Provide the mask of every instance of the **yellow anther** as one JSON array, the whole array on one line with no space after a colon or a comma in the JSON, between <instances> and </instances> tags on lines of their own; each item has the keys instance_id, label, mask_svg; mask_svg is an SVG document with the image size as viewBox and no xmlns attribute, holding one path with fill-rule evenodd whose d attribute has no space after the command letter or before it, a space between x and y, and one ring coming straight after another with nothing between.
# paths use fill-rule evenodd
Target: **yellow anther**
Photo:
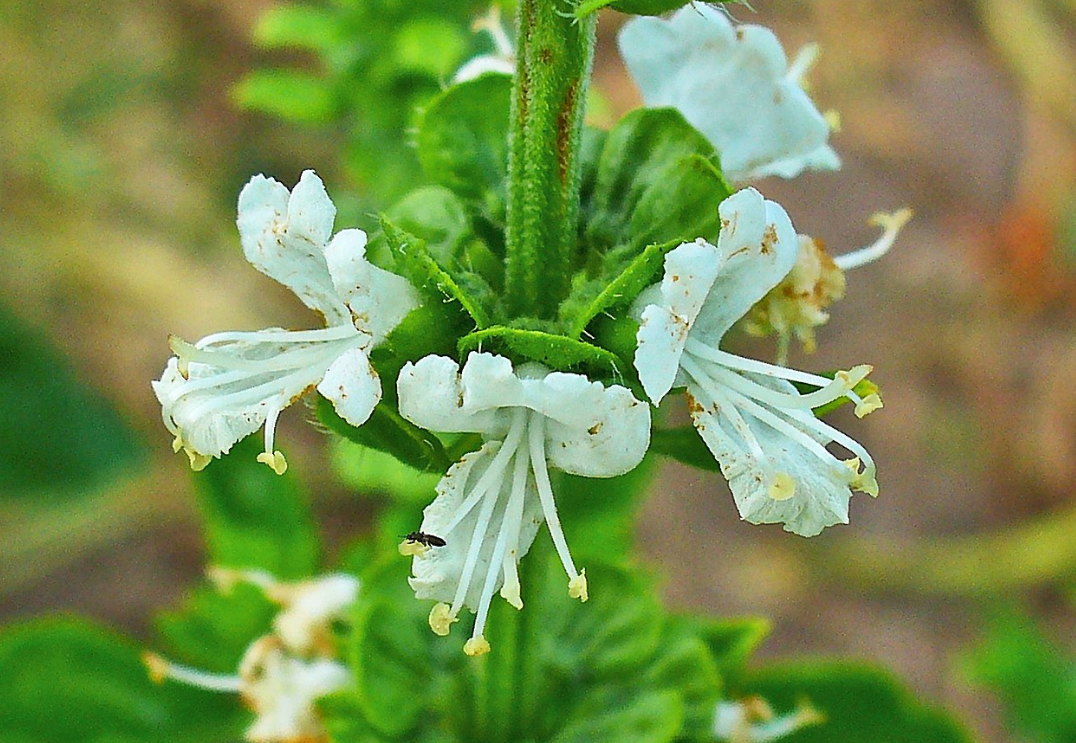
<instances>
[{"instance_id":1,"label":"yellow anther","mask_svg":"<svg viewBox=\"0 0 1076 743\"><path fill-rule=\"evenodd\" d=\"M569 595L571 598L578 599L582 602L586 602L589 597L588 586L585 573L585 569L582 569L577 576L569 581Z\"/></svg>"},{"instance_id":2,"label":"yellow anther","mask_svg":"<svg viewBox=\"0 0 1076 743\"><path fill-rule=\"evenodd\" d=\"M849 483L849 487L855 490L866 493L872 497L877 497L879 492L879 487L875 476L868 476L866 471L860 472L861 462L857 456L842 462L853 472L853 477Z\"/></svg>"},{"instance_id":3,"label":"yellow anther","mask_svg":"<svg viewBox=\"0 0 1076 743\"><path fill-rule=\"evenodd\" d=\"M141 660L146 667L151 681L157 684L163 683L169 677L169 665L167 661L160 656L149 651L142 652Z\"/></svg>"},{"instance_id":4,"label":"yellow anther","mask_svg":"<svg viewBox=\"0 0 1076 743\"><path fill-rule=\"evenodd\" d=\"M767 495L772 499L776 501L782 501L787 500L795 495L796 484L792 477L786 473L778 473L773 479L768 489Z\"/></svg>"},{"instance_id":5,"label":"yellow anther","mask_svg":"<svg viewBox=\"0 0 1076 743\"><path fill-rule=\"evenodd\" d=\"M520 584L517 580L510 583L506 582L500 590L500 596L512 606L518 610L523 609L523 604L520 593Z\"/></svg>"},{"instance_id":6,"label":"yellow anther","mask_svg":"<svg viewBox=\"0 0 1076 743\"><path fill-rule=\"evenodd\" d=\"M873 366L866 364L860 364L846 371L840 371L836 372L835 377L841 381L850 391L860 382L868 376L873 369Z\"/></svg>"},{"instance_id":7,"label":"yellow anther","mask_svg":"<svg viewBox=\"0 0 1076 743\"><path fill-rule=\"evenodd\" d=\"M401 555L407 557L423 557L431 549L426 545L420 542L409 539L404 539L398 546L398 550Z\"/></svg>"},{"instance_id":8,"label":"yellow anther","mask_svg":"<svg viewBox=\"0 0 1076 743\"><path fill-rule=\"evenodd\" d=\"M283 475L286 471L288 466L284 455L279 451L275 451L271 453L267 452L260 453L256 458L259 463L263 463L270 467L277 475Z\"/></svg>"},{"instance_id":9,"label":"yellow anther","mask_svg":"<svg viewBox=\"0 0 1076 743\"><path fill-rule=\"evenodd\" d=\"M465 644L463 649L465 654L472 657L480 656L489 653L491 649L489 642L482 636L477 636L469 639Z\"/></svg>"},{"instance_id":10,"label":"yellow anther","mask_svg":"<svg viewBox=\"0 0 1076 743\"><path fill-rule=\"evenodd\" d=\"M449 634L451 625L459 620L451 612L451 607L445 603L436 603L432 609L429 616L429 624L433 632L439 636L446 636Z\"/></svg>"},{"instance_id":11,"label":"yellow anther","mask_svg":"<svg viewBox=\"0 0 1076 743\"><path fill-rule=\"evenodd\" d=\"M197 472L203 470L212 460L212 456L197 453L189 448L185 450L189 459L191 470Z\"/></svg>"},{"instance_id":12,"label":"yellow anther","mask_svg":"<svg viewBox=\"0 0 1076 743\"><path fill-rule=\"evenodd\" d=\"M872 393L862 398L861 402L856 405L854 410L855 414L858 418L862 418L874 411L883 407L883 403L878 393Z\"/></svg>"},{"instance_id":13,"label":"yellow anther","mask_svg":"<svg viewBox=\"0 0 1076 743\"><path fill-rule=\"evenodd\" d=\"M828 109L823 113L823 117L832 132L839 133L842 128L842 118L840 112L835 109Z\"/></svg>"},{"instance_id":14,"label":"yellow anther","mask_svg":"<svg viewBox=\"0 0 1076 743\"><path fill-rule=\"evenodd\" d=\"M913 216L913 211L906 207L891 213L881 212L876 213L868 220L868 224L882 228L885 232L895 232L901 229Z\"/></svg>"}]
</instances>

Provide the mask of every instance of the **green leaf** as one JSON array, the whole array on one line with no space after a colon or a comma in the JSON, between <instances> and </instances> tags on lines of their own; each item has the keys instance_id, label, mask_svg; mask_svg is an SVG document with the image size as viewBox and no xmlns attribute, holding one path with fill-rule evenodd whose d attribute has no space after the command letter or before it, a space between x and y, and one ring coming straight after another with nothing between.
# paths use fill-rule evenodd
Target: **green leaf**
<instances>
[{"instance_id":1,"label":"green leaf","mask_svg":"<svg viewBox=\"0 0 1076 743\"><path fill-rule=\"evenodd\" d=\"M1047 638L1028 615L1014 609L996 609L989 618L989 626L982 644L963 655L961 668L973 683L991 689L1001 700L1011 729L1022 737L1042 743L1066 743L1076 739L1076 661L1057 644Z\"/></svg>"},{"instance_id":2,"label":"green leaf","mask_svg":"<svg viewBox=\"0 0 1076 743\"><path fill-rule=\"evenodd\" d=\"M269 7L256 23L253 34L255 45L268 49L285 48L307 49L321 52L328 52L346 42L346 35L337 18L327 9L305 4L287 4Z\"/></svg>"},{"instance_id":3,"label":"green leaf","mask_svg":"<svg viewBox=\"0 0 1076 743\"><path fill-rule=\"evenodd\" d=\"M153 684L139 658L140 649L125 638L86 621L72 618L51 618L5 628L0 635L0 693L5 701L0 707L0 727L4 739L34 743L100 743L107 740L128 743L151 743L161 740L196 743L203 741L237 739L241 732L238 699L172 685L162 688Z\"/></svg>"},{"instance_id":4,"label":"green leaf","mask_svg":"<svg viewBox=\"0 0 1076 743\"><path fill-rule=\"evenodd\" d=\"M267 466L255 461L262 444L257 437L249 437L236 445L229 454L194 475L204 526L210 564L241 568L261 568L283 579L305 577L316 570L320 546L305 494L300 490L294 474L277 475Z\"/></svg>"},{"instance_id":5,"label":"green leaf","mask_svg":"<svg viewBox=\"0 0 1076 743\"><path fill-rule=\"evenodd\" d=\"M771 630L771 623L764 618L720 619L694 615L684 615L677 618L688 625L707 645L722 675L732 675L739 672L749 657L769 634Z\"/></svg>"},{"instance_id":6,"label":"green leaf","mask_svg":"<svg viewBox=\"0 0 1076 743\"><path fill-rule=\"evenodd\" d=\"M720 472L720 468L714 456L705 445L698 433L692 425L666 429L654 429L652 433L650 450L669 457L684 464L707 471Z\"/></svg>"},{"instance_id":7,"label":"green leaf","mask_svg":"<svg viewBox=\"0 0 1076 743\"><path fill-rule=\"evenodd\" d=\"M504 352L541 363L553 369L561 371L572 371L582 368L615 378L621 378L621 362L616 356L600 347L560 335L541 331L494 326L471 333L461 338L458 343L459 354L463 356L472 351Z\"/></svg>"},{"instance_id":8,"label":"green leaf","mask_svg":"<svg viewBox=\"0 0 1076 743\"><path fill-rule=\"evenodd\" d=\"M434 435L404 419L397 410L384 400L376 407L368 420L360 428L352 426L337 415L330 401L319 396L315 407L318 420L330 430L355 443L388 453L401 462L419 471L444 472L451 465L440 442Z\"/></svg>"},{"instance_id":9,"label":"green leaf","mask_svg":"<svg viewBox=\"0 0 1076 743\"><path fill-rule=\"evenodd\" d=\"M476 202L488 212L503 211L508 151L508 116L511 96L512 76L487 73L473 80L452 86L430 102L419 120L416 142L419 159L427 174L434 183L447 187L466 200Z\"/></svg>"},{"instance_id":10,"label":"green leaf","mask_svg":"<svg viewBox=\"0 0 1076 743\"><path fill-rule=\"evenodd\" d=\"M394 41L394 62L399 70L427 75L436 79L450 78L466 51L468 39L466 32L457 22L428 16L414 18L399 28Z\"/></svg>"},{"instance_id":11,"label":"green leaf","mask_svg":"<svg viewBox=\"0 0 1076 743\"><path fill-rule=\"evenodd\" d=\"M497 598L492 606L485 634L493 648L489 655L470 659L461 652L464 637L470 633L470 615L464 616L448 638L435 637L426 624L430 603L414 601L405 580L408 562L401 559L378 566L362 576L365 599L373 609L358 609L348 651L360 669L355 687L323 707L334 743L388 740L496 743L503 741L609 741L613 743L664 743L679 739L688 723L702 731L720 692L720 682L705 643L687 624L667 622L652 585L635 570L622 570L587 557L590 600L585 605L567 596L567 578L547 535L542 532L519 568L526 608L520 612Z\"/></svg>"},{"instance_id":12,"label":"green leaf","mask_svg":"<svg viewBox=\"0 0 1076 743\"><path fill-rule=\"evenodd\" d=\"M333 443L331 454L334 470L346 486L361 493L387 493L395 499L424 504L431 500L435 487L441 476L440 471L429 472L419 471L387 453L368 447L359 445L347 439L341 439Z\"/></svg>"},{"instance_id":13,"label":"green leaf","mask_svg":"<svg viewBox=\"0 0 1076 743\"><path fill-rule=\"evenodd\" d=\"M626 474L610 478L589 478L560 473L555 484L558 510L574 554L582 560L592 555L606 560L629 559L632 550L636 515L641 501L656 472L656 457L646 457L640 465Z\"/></svg>"},{"instance_id":14,"label":"green leaf","mask_svg":"<svg viewBox=\"0 0 1076 743\"><path fill-rule=\"evenodd\" d=\"M803 729L782 739L789 743L968 743L972 740L967 730L938 708L919 701L890 673L866 664L826 660L773 664L747 674L737 686L737 691L761 696L772 704L778 715L793 710L804 698L827 718L821 725Z\"/></svg>"},{"instance_id":15,"label":"green leaf","mask_svg":"<svg viewBox=\"0 0 1076 743\"><path fill-rule=\"evenodd\" d=\"M194 667L217 673L234 673L244 652L252 641L270 630L272 619L279 607L273 606L259 589L248 585L237 586L225 595L214 586L202 585L190 592L180 608L163 612L155 618L155 626L160 636L162 652Z\"/></svg>"},{"instance_id":16,"label":"green leaf","mask_svg":"<svg viewBox=\"0 0 1076 743\"><path fill-rule=\"evenodd\" d=\"M712 145L674 109L640 109L626 115L607 135L598 159L594 187L583 207L585 241L597 249L623 248L632 259L647 245L704 238L715 239L720 227L718 205L732 192L717 166L717 157Z\"/></svg>"},{"instance_id":17,"label":"green leaf","mask_svg":"<svg viewBox=\"0 0 1076 743\"><path fill-rule=\"evenodd\" d=\"M562 306L560 314L567 324L569 337L579 338L594 318L612 308L630 303L646 288L660 278L666 254L682 243L674 241L658 245L650 245L623 267L620 273L604 284L597 295L589 298L589 291L580 292L578 297L573 293ZM577 306L583 300L582 307Z\"/></svg>"},{"instance_id":18,"label":"green leaf","mask_svg":"<svg viewBox=\"0 0 1076 743\"><path fill-rule=\"evenodd\" d=\"M85 385L58 351L50 346L43 333L24 324L0 303L0 483L0 498L32 496L36 499L53 500L88 494L134 469L144 461L145 451L118 413L103 398Z\"/></svg>"},{"instance_id":19,"label":"green leaf","mask_svg":"<svg viewBox=\"0 0 1076 743\"><path fill-rule=\"evenodd\" d=\"M336 115L339 104L334 88L321 77L312 73L286 69L265 69L249 73L232 89L233 98L239 107L272 115L289 122L311 124L331 121Z\"/></svg>"},{"instance_id":20,"label":"green leaf","mask_svg":"<svg viewBox=\"0 0 1076 743\"><path fill-rule=\"evenodd\" d=\"M659 15L686 5L693 0L583 0L575 11L576 16L582 18L603 8L610 7L622 13L641 15Z\"/></svg>"},{"instance_id":21,"label":"green leaf","mask_svg":"<svg viewBox=\"0 0 1076 743\"><path fill-rule=\"evenodd\" d=\"M398 228L383 217L381 221L382 231L392 251L397 257L397 267L416 287L439 300L445 298L458 301L479 328L487 327L491 322L488 306L492 304L492 299L488 286L483 286L480 277L472 274L458 281L456 276L451 275L429 250L425 241Z\"/></svg>"}]
</instances>

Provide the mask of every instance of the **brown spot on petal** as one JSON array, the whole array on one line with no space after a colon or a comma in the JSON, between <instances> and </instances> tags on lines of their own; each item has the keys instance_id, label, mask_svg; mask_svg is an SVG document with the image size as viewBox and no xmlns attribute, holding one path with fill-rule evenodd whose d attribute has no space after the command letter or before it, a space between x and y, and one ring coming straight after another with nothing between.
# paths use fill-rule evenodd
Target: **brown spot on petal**
<instances>
[{"instance_id":1,"label":"brown spot on petal","mask_svg":"<svg viewBox=\"0 0 1076 743\"><path fill-rule=\"evenodd\" d=\"M588 433L591 435L597 435L600 431L603 426L603 422L598 422L588 429Z\"/></svg>"},{"instance_id":2,"label":"brown spot on petal","mask_svg":"<svg viewBox=\"0 0 1076 743\"><path fill-rule=\"evenodd\" d=\"M778 239L775 225L771 223L765 228L761 244L761 251L764 255L773 252Z\"/></svg>"}]
</instances>

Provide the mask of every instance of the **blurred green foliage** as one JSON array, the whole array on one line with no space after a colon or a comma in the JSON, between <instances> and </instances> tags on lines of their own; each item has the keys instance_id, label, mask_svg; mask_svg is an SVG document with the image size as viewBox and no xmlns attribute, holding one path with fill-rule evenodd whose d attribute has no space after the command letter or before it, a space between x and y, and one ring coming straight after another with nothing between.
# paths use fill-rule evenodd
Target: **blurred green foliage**
<instances>
[{"instance_id":1,"label":"blurred green foliage","mask_svg":"<svg viewBox=\"0 0 1076 743\"><path fill-rule=\"evenodd\" d=\"M1002 701L1007 722L1015 733L1037 743L1070 743L1076 739L1076 660L1070 647L1066 649L1050 639L1029 615L1015 607L997 607L988 614L985 635L980 644L963 655L961 666L966 676L974 683L990 690Z\"/></svg>"},{"instance_id":2,"label":"blurred green foliage","mask_svg":"<svg viewBox=\"0 0 1076 743\"><path fill-rule=\"evenodd\" d=\"M451 79L457 68L470 57L493 50L488 37L467 30L474 17L487 10L490 2L479 0L448 2L440 0L330 0L318 2L279 5L261 17L254 35L256 45L268 50L308 52L313 63L297 67L285 57L278 67L260 69L248 74L234 89L239 105L303 125L318 124L344 140L342 152L346 172L371 205L382 207L401 197L421 179L419 165L411 140L416 115ZM512 3L504 3L506 14L510 16Z\"/></svg>"},{"instance_id":3,"label":"blurred green foliage","mask_svg":"<svg viewBox=\"0 0 1076 743\"><path fill-rule=\"evenodd\" d=\"M51 346L40 330L25 324L0 303L0 497L34 498L45 502L89 494L144 462L146 451L125 422L107 402L83 382L67 360Z\"/></svg>"}]
</instances>

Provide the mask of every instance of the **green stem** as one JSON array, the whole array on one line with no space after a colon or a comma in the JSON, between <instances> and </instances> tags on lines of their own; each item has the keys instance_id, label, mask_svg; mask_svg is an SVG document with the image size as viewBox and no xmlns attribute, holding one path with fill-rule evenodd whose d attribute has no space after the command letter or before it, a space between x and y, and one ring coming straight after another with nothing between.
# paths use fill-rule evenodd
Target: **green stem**
<instances>
[{"instance_id":1,"label":"green stem","mask_svg":"<svg viewBox=\"0 0 1076 743\"><path fill-rule=\"evenodd\" d=\"M568 0L520 0L518 56L511 111L506 246L506 305L513 316L553 317L568 288L575 243L579 205L580 172L579 149L595 40L595 16L580 20L573 18L574 5Z\"/></svg>"}]
</instances>

